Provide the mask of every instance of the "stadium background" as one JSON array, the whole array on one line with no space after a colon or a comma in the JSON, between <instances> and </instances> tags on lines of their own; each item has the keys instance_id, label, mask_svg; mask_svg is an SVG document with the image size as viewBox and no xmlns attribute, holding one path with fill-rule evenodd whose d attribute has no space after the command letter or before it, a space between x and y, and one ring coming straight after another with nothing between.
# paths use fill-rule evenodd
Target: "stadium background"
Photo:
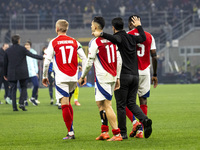
<instances>
[{"instance_id":1,"label":"stadium background","mask_svg":"<svg viewBox=\"0 0 200 150\"><path fill-rule=\"evenodd\" d=\"M48 2L44 0L0 0L0 44L6 42L10 43L10 37L14 34L20 34L22 40L21 45L27 40L31 40L33 44L33 48L40 54L42 53L42 48L47 45L49 40L56 36L54 29L55 22L61 18L65 19L70 23L68 35L74 37L82 44L87 55L88 43L92 38L90 28L91 19L95 16L103 16L106 21L105 31L111 33L111 22L112 18L120 16L124 19L126 32L128 31L127 24L128 17L133 14L138 14L142 19L142 24L145 30L151 33L155 38L157 46L158 56L158 73L159 83L196 83L200 82L200 32L200 0L142 0L138 1L134 0L103 0L99 1L95 0L49 0ZM88 76L89 82L93 84L93 71ZM40 72L40 77L42 77L42 62L39 62Z\"/></svg>"}]
</instances>

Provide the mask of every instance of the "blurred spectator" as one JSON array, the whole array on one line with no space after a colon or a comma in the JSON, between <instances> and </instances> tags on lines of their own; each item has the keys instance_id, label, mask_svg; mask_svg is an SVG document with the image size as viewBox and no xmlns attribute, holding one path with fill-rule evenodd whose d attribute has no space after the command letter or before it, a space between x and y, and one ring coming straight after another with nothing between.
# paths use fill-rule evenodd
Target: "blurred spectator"
<instances>
[{"instance_id":1,"label":"blurred spectator","mask_svg":"<svg viewBox=\"0 0 200 150\"><path fill-rule=\"evenodd\" d=\"M193 82L198 83L200 83L200 68L198 68L193 78Z\"/></svg>"},{"instance_id":2,"label":"blurred spectator","mask_svg":"<svg viewBox=\"0 0 200 150\"><path fill-rule=\"evenodd\" d=\"M5 44L6 43L10 43L11 41L10 42L11 37L11 33L10 28L6 33L4 39Z\"/></svg>"}]
</instances>

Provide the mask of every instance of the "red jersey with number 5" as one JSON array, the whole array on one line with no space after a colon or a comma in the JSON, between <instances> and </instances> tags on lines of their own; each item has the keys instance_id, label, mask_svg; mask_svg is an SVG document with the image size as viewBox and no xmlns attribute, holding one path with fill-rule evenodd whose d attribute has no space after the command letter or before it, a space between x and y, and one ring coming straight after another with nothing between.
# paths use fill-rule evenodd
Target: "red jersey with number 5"
<instances>
[{"instance_id":1,"label":"red jersey with number 5","mask_svg":"<svg viewBox=\"0 0 200 150\"><path fill-rule=\"evenodd\" d=\"M146 32L145 33L146 37L146 41L145 41L141 43L137 44L137 49L138 65L138 69L142 71L148 68L149 66L150 68L150 50L152 49L156 49L155 42L154 38L153 37L150 33ZM139 35L138 31L136 28L128 32L128 34L137 35L135 36Z\"/></svg>"},{"instance_id":2,"label":"red jersey with number 5","mask_svg":"<svg viewBox=\"0 0 200 150\"><path fill-rule=\"evenodd\" d=\"M55 53L55 61L58 68L61 72L69 76L74 76L76 74L77 70L78 61L77 60L77 53L78 45L76 40L68 36L64 35L60 35L52 41L52 45Z\"/></svg>"}]
</instances>

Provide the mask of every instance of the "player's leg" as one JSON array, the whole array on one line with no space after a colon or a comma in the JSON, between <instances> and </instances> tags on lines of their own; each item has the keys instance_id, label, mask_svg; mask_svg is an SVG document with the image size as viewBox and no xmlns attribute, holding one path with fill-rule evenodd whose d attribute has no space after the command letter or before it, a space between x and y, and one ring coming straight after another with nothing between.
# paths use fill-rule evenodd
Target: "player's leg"
<instances>
[{"instance_id":1,"label":"player's leg","mask_svg":"<svg viewBox=\"0 0 200 150\"><path fill-rule=\"evenodd\" d=\"M38 100L38 91L39 85L38 78L39 77L35 76L31 78L31 80L33 84L32 97L35 98L36 103L40 104L38 103L40 103Z\"/></svg>"},{"instance_id":2,"label":"player's leg","mask_svg":"<svg viewBox=\"0 0 200 150\"><path fill-rule=\"evenodd\" d=\"M140 107L144 114L147 115L147 98L149 97L150 93L150 76L148 75L140 75L139 78L139 85L138 94L140 103ZM135 137L138 138L143 138L143 127L141 127L137 132L137 133Z\"/></svg>"},{"instance_id":3,"label":"player's leg","mask_svg":"<svg viewBox=\"0 0 200 150\"><path fill-rule=\"evenodd\" d=\"M150 119L143 113L141 109L136 103L136 98L138 85L138 81L139 81L137 76L134 76L133 79L133 81L130 86L131 86L129 92L127 100L127 106L133 114L136 117L143 123L145 132L144 131L145 137L146 138L147 138L151 135L152 129L151 125L152 123L151 119Z\"/></svg>"},{"instance_id":4,"label":"player's leg","mask_svg":"<svg viewBox=\"0 0 200 150\"><path fill-rule=\"evenodd\" d=\"M74 92L74 103L76 106L80 106L81 105L78 101L79 91L79 87L77 86Z\"/></svg>"},{"instance_id":5,"label":"player's leg","mask_svg":"<svg viewBox=\"0 0 200 150\"><path fill-rule=\"evenodd\" d=\"M24 111L28 111L25 109L24 100L26 99L27 93L27 83L26 79L22 79L24 80L19 80L21 91L19 101L20 106L18 107Z\"/></svg>"},{"instance_id":6,"label":"player's leg","mask_svg":"<svg viewBox=\"0 0 200 150\"><path fill-rule=\"evenodd\" d=\"M53 98L53 85L54 79L51 75L51 73L48 73L49 86L48 86L50 98L51 99L50 103L52 106L54 101Z\"/></svg>"},{"instance_id":7,"label":"player's leg","mask_svg":"<svg viewBox=\"0 0 200 150\"><path fill-rule=\"evenodd\" d=\"M37 81L36 81L37 76L32 77L30 79L33 85L32 96L29 100L35 106L37 106L39 104L36 102L36 99L35 100L37 92L39 86L39 83L38 83L38 78ZM36 78L35 77L36 77ZM37 83L36 83L37 82ZM38 84L38 85L37 85Z\"/></svg>"},{"instance_id":8,"label":"player's leg","mask_svg":"<svg viewBox=\"0 0 200 150\"><path fill-rule=\"evenodd\" d=\"M16 95L17 85L17 81L10 81L9 84L10 82L11 90L10 88L11 93L11 97L12 101L13 111L18 111L16 103Z\"/></svg>"},{"instance_id":9,"label":"player's leg","mask_svg":"<svg viewBox=\"0 0 200 150\"><path fill-rule=\"evenodd\" d=\"M116 116L112 107L111 100L105 100L103 104L103 107L104 109L107 113L107 118L112 128L112 131L114 136L110 139L107 141L119 141L123 140L121 134L120 135L120 130L117 125L117 120Z\"/></svg>"},{"instance_id":10,"label":"player's leg","mask_svg":"<svg viewBox=\"0 0 200 150\"><path fill-rule=\"evenodd\" d=\"M101 121L102 122L101 129L101 135L96 138L96 140L103 140L111 138L110 137L108 133L109 129L107 118L105 110L103 110L103 101L96 101L96 103L99 109Z\"/></svg>"},{"instance_id":11,"label":"player's leg","mask_svg":"<svg viewBox=\"0 0 200 150\"><path fill-rule=\"evenodd\" d=\"M56 98L59 98L61 102L61 105L63 117L65 124L68 130L68 133L66 137L62 139L75 139L73 128L73 109L70 103L70 100L73 92L76 86L76 83L74 82L70 82L72 83L67 83L57 84L56 86L56 90L59 92L56 92Z\"/></svg>"},{"instance_id":12,"label":"player's leg","mask_svg":"<svg viewBox=\"0 0 200 150\"><path fill-rule=\"evenodd\" d=\"M126 111L125 109L127 105L127 99L129 87L129 85L131 81L131 79L129 75L123 75L125 74L121 75L120 80L120 89L115 91L115 93L114 91L117 107L117 111L118 125L119 129L120 127L122 137L124 138L122 139L126 139L128 138L127 134L126 121Z\"/></svg>"}]
</instances>

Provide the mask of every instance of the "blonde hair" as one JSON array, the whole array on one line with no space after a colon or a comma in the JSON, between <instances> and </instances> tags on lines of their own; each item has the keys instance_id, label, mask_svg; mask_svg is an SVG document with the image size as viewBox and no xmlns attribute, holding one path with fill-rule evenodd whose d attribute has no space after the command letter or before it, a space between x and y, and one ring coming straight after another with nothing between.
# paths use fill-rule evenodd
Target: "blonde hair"
<instances>
[{"instance_id":1,"label":"blonde hair","mask_svg":"<svg viewBox=\"0 0 200 150\"><path fill-rule=\"evenodd\" d=\"M56 23L56 28L58 28L58 30L56 31L61 32L67 32L69 24L66 20L62 19L59 19Z\"/></svg>"}]
</instances>

